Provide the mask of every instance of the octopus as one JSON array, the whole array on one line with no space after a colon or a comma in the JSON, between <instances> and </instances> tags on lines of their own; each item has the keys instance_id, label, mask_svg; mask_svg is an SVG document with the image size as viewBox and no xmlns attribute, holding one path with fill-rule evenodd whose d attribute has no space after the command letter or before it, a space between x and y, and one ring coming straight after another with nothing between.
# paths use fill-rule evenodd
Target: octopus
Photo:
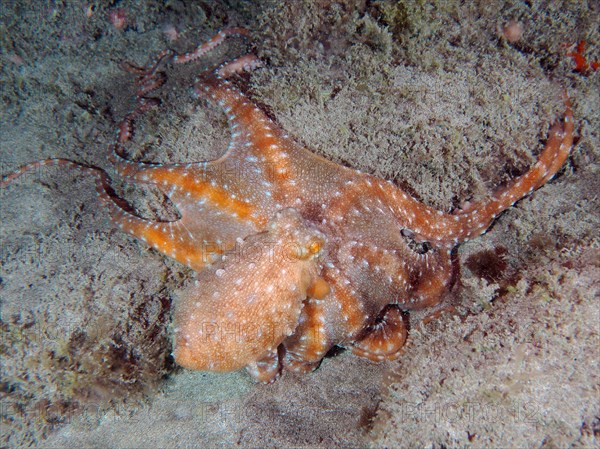
<instances>
[{"instance_id":1,"label":"octopus","mask_svg":"<svg viewBox=\"0 0 600 449\"><path fill-rule=\"evenodd\" d=\"M178 365L193 370L227 372L245 368L257 382L270 383L285 370L302 373L312 372L334 346L350 349L355 355L377 362L398 359L408 336L409 312L439 304L452 279L451 253L458 244L482 235L502 212L549 181L565 163L573 143L574 116L567 96L565 116L550 127L547 141L536 163L524 174L480 201L467 203L451 213L435 210L405 193L393 183L326 160L295 142L232 82L233 77L260 66L257 56L247 55L200 75L194 85L195 93L217 104L226 115L232 136L226 154L213 161L181 164L138 163L124 157L124 145L131 140L135 118L149 109L158 106L159 100L146 95L162 86L166 78L160 67L191 62L201 57L233 35L249 35L243 28L225 29L190 53L178 54L166 49L146 68L127 65L125 69L137 75L136 108L122 120L110 157L117 173L130 182L156 186L175 204L180 216L172 221L152 221L135 215L112 192L106 171L64 159L46 159L25 166L2 180L2 188L31 168L52 164L77 169L95 178L99 200L115 226L198 273L195 279L184 290L174 307L173 354Z\"/></svg>"}]
</instances>

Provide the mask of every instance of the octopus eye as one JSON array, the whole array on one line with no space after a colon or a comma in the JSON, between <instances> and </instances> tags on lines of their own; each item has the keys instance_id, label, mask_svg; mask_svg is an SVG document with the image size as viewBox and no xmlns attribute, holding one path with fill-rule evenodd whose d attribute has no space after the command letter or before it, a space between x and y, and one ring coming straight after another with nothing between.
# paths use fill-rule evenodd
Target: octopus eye
<instances>
[{"instance_id":1,"label":"octopus eye","mask_svg":"<svg viewBox=\"0 0 600 449\"><path fill-rule=\"evenodd\" d=\"M296 243L289 245L288 252L288 256L292 259L307 260L316 255L320 252L323 247L324 243L322 239L314 239L305 245Z\"/></svg>"},{"instance_id":2,"label":"octopus eye","mask_svg":"<svg viewBox=\"0 0 600 449\"><path fill-rule=\"evenodd\" d=\"M315 240L309 245L308 249L310 254L317 254L322 249L323 243L321 240Z\"/></svg>"},{"instance_id":3,"label":"octopus eye","mask_svg":"<svg viewBox=\"0 0 600 449\"><path fill-rule=\"evenodd\" d=\"M430 252L433 248L430 242L426 241L419 241L415 240L413 232L407 229L402 229L401 233L409 248L417 254L422 255Z\"/></svg>"},{"instance_id":4,"label":"octopus eye","mask_svg":"<svg viewBox=\"0 0 600 449\"><path fill-rule=\"evenodd\" d=\"M415 240L414 244L415 243L414 247L410 248L418 254L425 254L432 250L432 246L429 241L428 243L427 241L423 242L416 242Z\"/></svg>"}]
</instances>

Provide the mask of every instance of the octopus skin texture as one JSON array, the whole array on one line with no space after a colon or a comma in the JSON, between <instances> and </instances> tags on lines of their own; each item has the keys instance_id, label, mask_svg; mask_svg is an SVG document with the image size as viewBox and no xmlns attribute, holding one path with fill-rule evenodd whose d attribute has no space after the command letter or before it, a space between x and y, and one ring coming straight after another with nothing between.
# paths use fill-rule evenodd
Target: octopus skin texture
<instances>
[{"instance_id":1,"label":"octopus skin texture","mask_svg":"<svg viewBox=\"0 0 600 449\"><path fill-rule=\"evenodd\" d=\"M165 63L177 64L191 62L210 51L230 35L248 35L244 29L226 29L191 53L179 55L163 51L149 68L127 67L138 76L137 108L122 121L110 159L119 175L134 183L157 185L178 209L181 218L168 222L146 220L126 211L110 193L110 180L104 171L62 159L50 159L29 164L2 180L3 188L28 169L49 164L75 168L95 178L99 198L115 226L197 272L197 277L179 298L174 311L174 358L184 368L212 371L234 371L245 367L256 381L273 382L283 369L299 372L314 371L328 351L335 345L351 349L354 354L376 362L397 359L407 338L407 312L437 305L452 279L451 250L459 244L483 234L500 213L550 180L567 160L573 143L573 114L568 98L564 118L550 127L547 142L536 163L526 173L480 200L448 214L424 205L388 181L330 162L296 143L230 81L232 75L258 67L258 59L250 54L201 75L194 86L195 92L217 104L226 114L232 137L226 154L215 161L183 164L153 164L132 162L123 157L123 145L131 139L134 119L160 102L146 95L164 84L164 73L158 69Z\"/></svg>"}]
</instances>

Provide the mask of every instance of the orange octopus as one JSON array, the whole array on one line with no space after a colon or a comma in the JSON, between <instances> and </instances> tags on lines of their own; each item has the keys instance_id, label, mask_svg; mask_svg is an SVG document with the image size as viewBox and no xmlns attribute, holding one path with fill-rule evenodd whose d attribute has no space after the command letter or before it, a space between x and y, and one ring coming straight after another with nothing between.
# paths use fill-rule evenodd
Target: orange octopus
<instances>
[{"instance_id":1,"label":"orange octopus","mask_svg":"<svg viewBox=\"0 0 600 449\"><path fill-rule=\"evenodd\" d=\"M165 77L159 69L163 62L184 63L197 59L221 43L229 35L248 35L246 29L225 29L190 54L177 55L165 50L149 68L126 67L139 75L138 107L122 121L111 158L119 174L135 183L158 185L178 209L181 218L168 222L146 220L126 211L110 193L109 179L104 171L62 159L50 159L25 166L2 181L3 188L25 171L48 163L76 168L95 177L99 198L117 227L197 272L197 278L181 297L174 311L174 358L179 365L193 370L230 371L245 368L259 382L273 382L283 369L299 372L311 372L334 345L350 348L354 354L374 361L393 360L399 356L407 336L407 312L438 304L451 279L451 251L457 245L482 234L500 213L550 180L566 161L573 143L573 112L567 98L564 119L550 127L548 141L537 162L523 175L479 202L474 202L450 214L430 208L405 193L390 182L332 163L297 144L227 79L233 75L259 66L257 58L249 54L200 77L194 91L217 103L227 116L232 135L227 153L215 161L184 164L148 164L131 162L122 157L124 144L131 138L134 118L159 102L145 95L163 84Z\"/></svg>"}]
</instances>

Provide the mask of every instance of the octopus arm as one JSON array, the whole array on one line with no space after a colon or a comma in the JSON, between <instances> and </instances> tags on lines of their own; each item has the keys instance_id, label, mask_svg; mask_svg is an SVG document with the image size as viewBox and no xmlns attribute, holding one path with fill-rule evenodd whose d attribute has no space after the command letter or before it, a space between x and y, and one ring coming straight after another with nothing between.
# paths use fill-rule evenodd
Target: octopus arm
<instances>
[{"instance_id":1,"label":"octopus arm","mask_svg":"<svg viewBox=\"0 0 600 449\"><path fill-rule=\"evenodd\" d=\"M406 211L411 211L415 218L410 221L409 229L415 233L418 239L431 241L436 245L452 246L471 239L483 234L499 214L513 205L518 201L543 185L557 173L569 155L573 142L573 132L574 126L573 113L569 100L566 98L566 111L563 120L555 124L550 128L547 142L537 161L526 173L514 180L508 185L495 191L486 199L471 203L468 207L453 214L446 214L432 209L403 194L392 195L395 199L392 207L397 215L406 221Z\"/></svg>"}]
</instances>

